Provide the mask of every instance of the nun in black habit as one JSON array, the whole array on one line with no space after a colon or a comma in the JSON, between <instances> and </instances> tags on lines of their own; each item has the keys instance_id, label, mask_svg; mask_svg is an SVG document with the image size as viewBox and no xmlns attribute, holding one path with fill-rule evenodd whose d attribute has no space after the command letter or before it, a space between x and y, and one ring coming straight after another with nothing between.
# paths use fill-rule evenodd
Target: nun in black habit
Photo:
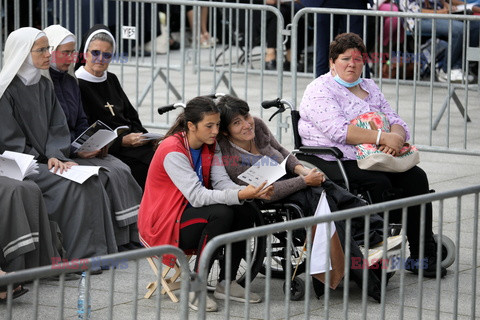
<instances>
[{"instance_id":1,"label":"nun in black habit","mask_svg":"<svg viewBox=\"0 0 480 320\"><path fill-rule=\"evenodd\" d=\"M82 101L89 123L93 123L98 119L113 129L122 126L127 126L128 130L122 132L109 148L109 153L126 163L131 169L132 174L143 189L144 187L149 166L154 153L152 141L143 139L142 134L148 132L142 125L137 112L130 102L122 88L117 77L112 73L107 71L110 62L115 58L115 39L106 26L102 25L95 25L84 35L79 54L79 61L75 74L79 81Z\"/></svg>"}]
</instances>

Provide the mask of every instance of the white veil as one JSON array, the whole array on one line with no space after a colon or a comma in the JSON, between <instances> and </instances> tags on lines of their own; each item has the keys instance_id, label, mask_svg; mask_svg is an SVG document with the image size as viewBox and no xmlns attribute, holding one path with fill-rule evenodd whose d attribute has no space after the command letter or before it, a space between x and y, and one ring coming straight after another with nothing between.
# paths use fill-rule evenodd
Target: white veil
<instances>
[{"instance_id":1,"label":"white veil","mask_svg":"<svg viewBox=\"0 0 480 320\"><path fill-rule=\"evenodd\" d=\"M41 30L30 27L25 27L13 31L8 37L5 44L4 57L4 66L0 72L0 98L2 97L5 91L17 73L26 85L37 83L41 76L40 70L33 66L31 58L31 50L35 41L39 38L46 35Z\"/></svg>"},{"instance_id":2,"label":"white veil","mask_svg":"<svg viewBox=\"0 0 480 320\"><path fill-rule=\"evenodd\" d=\"M47 37L50 45L52 47L52 51L56 51L58 46L67 43L72 42L76 43L76 39L75 35L65 28L60 25L51 25L43 30ZM76 79L74 71L74 63L71 63L69 68L68 73ZM50 78L50 74L48 70L43 70L42 74L51 80ZM56 68L56 64L51 59L51 67Z\"/></svg>"}]
</instances>

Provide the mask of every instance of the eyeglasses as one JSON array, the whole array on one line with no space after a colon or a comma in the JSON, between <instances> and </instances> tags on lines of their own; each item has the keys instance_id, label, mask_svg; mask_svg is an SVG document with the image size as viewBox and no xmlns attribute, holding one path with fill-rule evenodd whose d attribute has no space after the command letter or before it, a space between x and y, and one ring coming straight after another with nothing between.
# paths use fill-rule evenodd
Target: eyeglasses
<instances>
[{"instance_id":1,"label":"eyeglasses","mask_svg":"<svg viewBox=\"0 0 480 320\"><path fill-rule=\"evenodd\" d=\"M108 61L109 60L112 58L113 54L109 52L103 52L99 50L89 50L91 53L93 57L97 58L101 55L103 59L104 60Z\"/></svg>"},{"instance_id":2,"label":"eyeglasses","mask_svg":"<svg viewBox=\"0 0 480 320\"><path fill-rule=\"evenodd\" d=\"M33 52L43 54L47 53L45 52L50 52L54 49L53 48L52 46L46 46L48 47L43 47L38 49L32 50L30 51Z\"/></svg>"}]
</instances>

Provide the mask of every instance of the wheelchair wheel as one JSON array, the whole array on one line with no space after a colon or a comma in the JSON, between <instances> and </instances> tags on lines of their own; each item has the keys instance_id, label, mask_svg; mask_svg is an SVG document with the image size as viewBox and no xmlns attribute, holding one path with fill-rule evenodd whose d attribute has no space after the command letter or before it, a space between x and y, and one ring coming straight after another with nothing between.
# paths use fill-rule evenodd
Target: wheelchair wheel
<instances>
[{"instance_id":1,"label":"wheelchair wheel","mask_svg":"<svg viewBox=\"0 0 480 320\"><path fill-rule=\"evenodd\" d=\"M289 262L291 266L292 274L298 266L296 273L298 275L306 271L306 256L303 251L303 247L306 239L306 229L299 229L292 232L292 243L288 244L291 248L290 257L286 257L287 251L287 232L280 232L268 235L271 239L272 247L271 261L270 263L271 277L285 279L287 264ZM293 206L292 206L287 209L275 210L269 210L264 212L264 219L265 223L269 224L287 221L303 217L303 213ZM264 276L266 273L267 261L265 261L260 271Z\"/></svg>"},{"instance_id":2,"label":"wheelchair wheel","mask_svg":"<svg viewBox=\"0 0 480 320\"><path fill-rule=\"evenodd\" d=\"M243 258L237 272L236 281L243 286L245 285L246 271L248 267L251 271L251 281L253 281L261 268L265 257L266 247L266 238L264 237L253 238L250 242L251 248L251 261L249 267L244 259ZM221 251L213 263L207 278L207 289L210 291L214 291L218 281L220 270L220 264L225 259L224 250L219 250ZM264 224L262 216L260 214L255 217L255 226L260 226ZM197 256L193 256L189 263L191 271L192 269L193 271Z\"/></svg>"},{"instance_id":3,"label":"wheelchair wheel","mask_svg":"<svg viewBox=\"0 0 480 320\"><path fill-rule=\"evenodd\" d=\"M271 234L273 235L269 235L272 239L272 257L270 269L272 278L285 279L287 265L286 264L288 260L291 265L291 272L293 273L298 264L298 268L296 274L301 274L305 272L306 266L306 256L303 252L302 256L303 244L304 243L292 246L290 259L285 259L286 253L286 240L279 238L279 235L275 235ZM265 275L267 263L265 261L261 268L260 272ZM284 236L286 238L286 232Z\"/></svg>"},{"instance_id":4,"label":"wheelchair wheel","mask_svg":"<svg viewBox=\"0 0 480 320\"><path fill-rule=\"evenodd\" d=\"M293 301L297 301L302 300L305 294L305 282L300 278L296 277L291 281L290 294L290 300ZM286 294L286 282L284 282L283 289L284 294Z\"/></svg>"},{"instance_id":5,"label":"wheelchair wheel","mask_svg":"<svg viewBox=\"0 0 480 320\"><path fill-rule=\"evenodd\" d=\"M448 237L444 235L443 234L441 238L442 248L442 257L441 266L445 268L447 268L451 266L455 260L456 247L453 241ZM439 235L438 234L434 234L433 236L436 243L438 243L439 239Z\"/></svg>"}]
</instances>

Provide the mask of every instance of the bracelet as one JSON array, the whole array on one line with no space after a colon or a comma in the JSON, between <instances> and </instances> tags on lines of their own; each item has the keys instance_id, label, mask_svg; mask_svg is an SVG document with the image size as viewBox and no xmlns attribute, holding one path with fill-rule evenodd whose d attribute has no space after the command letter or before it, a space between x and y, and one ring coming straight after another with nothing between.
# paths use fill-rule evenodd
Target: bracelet
<instances>
[{"instance_id":1,"label":"bracelet","mask_svg":"<svg viewBox=\"0 0 480 320\"><path fill-rule=\"evenodd\" d=\"M378 129L378 132L375 144L378 145L380 144L380 140L382 132L382 130L380 129Z\"/></svg>"}]
</instances>

